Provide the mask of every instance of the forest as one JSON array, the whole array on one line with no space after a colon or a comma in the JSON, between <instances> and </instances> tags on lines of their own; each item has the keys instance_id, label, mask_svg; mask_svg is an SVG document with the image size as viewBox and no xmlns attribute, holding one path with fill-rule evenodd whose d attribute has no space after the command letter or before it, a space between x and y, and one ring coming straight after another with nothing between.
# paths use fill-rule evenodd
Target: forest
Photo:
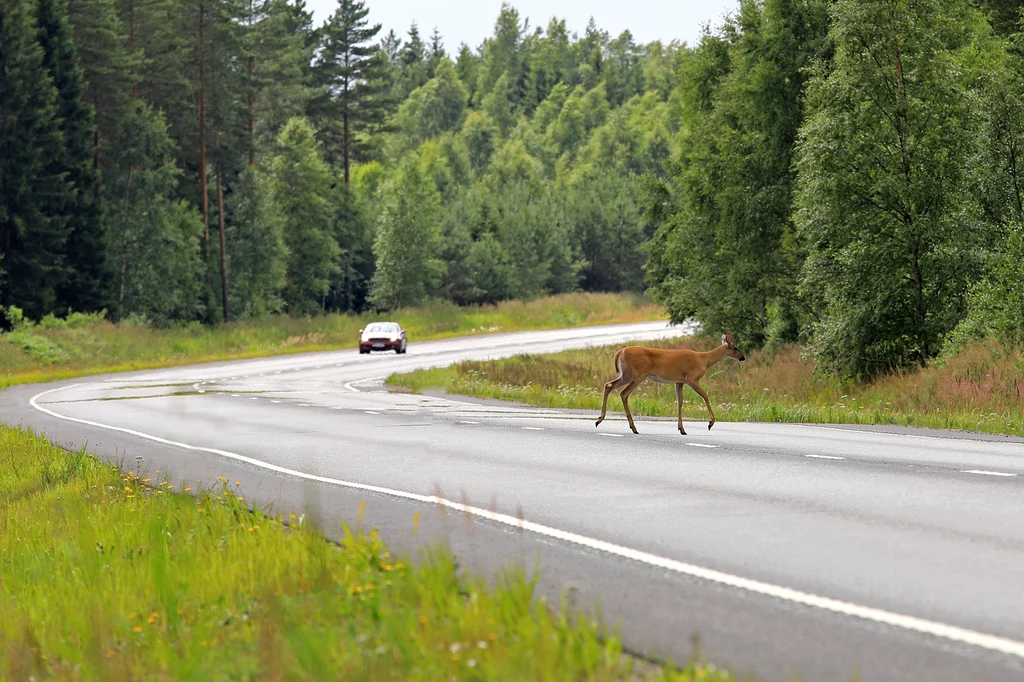
<instances>
[{"instance_id":1,"label":"forest","mask_svg":"<svg viewBox=\"0 0 1024 682\"><path fill-rule=\"evenodd\" d=\"M639 44L628 31L614 37L591 21L583 34L570 33L560 18L536 27L510 4L503 5L490 36L476 46L447 47L440 31L384 32L374 20L372 0L340 0L331 18L317 26L302 0L0 0L0 324L102 310L113 320L158 326L407 307L438 300L475 304L575 291L648 291L677 321L693 317L713 332L730 331L745 349L804 343L835 373L856 378L916 366L984 336L1020 343L1024 306L1024 198L1017 173L1024 125L1024 67L1017 2L1001 0L741 0L728 20L707 28L694 46L671 41Z\"/></svg>"}]
</instances>

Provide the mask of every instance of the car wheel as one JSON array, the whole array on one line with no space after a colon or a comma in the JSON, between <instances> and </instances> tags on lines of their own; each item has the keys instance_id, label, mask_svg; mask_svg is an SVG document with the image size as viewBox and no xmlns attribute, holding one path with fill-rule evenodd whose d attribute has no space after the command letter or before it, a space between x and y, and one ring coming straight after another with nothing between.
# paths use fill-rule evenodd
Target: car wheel
<instances>
[{"instance_id":1,"label":"car wheel","mask_svg":"<svg viewBox=\"0 0 1024 682\"><path fill-rule=\"evenodd\" d=\"M407 342L403 341L401 350L402 354L406 354L407 352Z\"/></svg>"}]
</instances>

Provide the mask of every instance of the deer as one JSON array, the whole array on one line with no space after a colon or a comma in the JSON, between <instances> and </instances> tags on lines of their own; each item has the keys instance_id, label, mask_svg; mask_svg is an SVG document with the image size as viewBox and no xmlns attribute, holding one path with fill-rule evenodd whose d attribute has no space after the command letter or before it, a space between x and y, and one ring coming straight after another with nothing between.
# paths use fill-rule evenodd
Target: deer
<instances>
[{"instance_id":1,"label":"deer","mask_svg":"<svg viewBox=\"0 0 1024 682\"><path fill-rule=\"evenodd\" d=\"M601 413L594 426L599 426L605 418L609 394L614 390L621 388L620 395L630 428L634 434L638 434L628 403L629 396L647 378L659 383L674 384L678 409L677 414L678 430L683 436L687 435L682 423L682 392L684 384L690 386L704 401L710 414L709 431L714 426L716 419L707 394L699 383L709 369L727 357L742 362L746 360L745 355L732 342L731 334L726 333L721 336L721 345L710 351L700 352L687 349L669 350L656 349L640 346L628 346L617 351L614 356L614 363L619 375L605 384Z\"/></svg>"}]
</instances>

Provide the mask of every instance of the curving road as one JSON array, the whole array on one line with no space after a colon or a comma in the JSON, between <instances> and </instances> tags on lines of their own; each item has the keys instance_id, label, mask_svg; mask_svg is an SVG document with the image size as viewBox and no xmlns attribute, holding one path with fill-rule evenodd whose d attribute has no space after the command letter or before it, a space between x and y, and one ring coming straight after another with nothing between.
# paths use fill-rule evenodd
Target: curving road
<instances>
[{"instance_id":1,"label":"curving road","mask_svg":"<svg viewBox=\"0 0 1024 682\"><path fill-rule=\"evenodd\" d=\"M248 500L283 511L304 510L335 532L341 519L355 520L364 500L366 519L399 551L412 551L443 539L472 570L493 572L513 561L540 569L539 592L585 608L599 600L605 621L617 625L632 651L685 660L698 648L709 659L762 680L1024 680L1024 440L914 429L731 423L687 424L687 438L675 432L674 420L640 419L635 437L618 414L595 430L594 414L529 408L490 401L390 393L381 384L387 373L454 362L679 335L683 329L645 323L566 330L491 335L411 344L407 355L359 356L355 350L279 357L92 378L0 392L0 416L5 423L29 426L70 447L82 447L169 480L212 483L219 474L239 481Z\"/></svg>"}]
</instances>

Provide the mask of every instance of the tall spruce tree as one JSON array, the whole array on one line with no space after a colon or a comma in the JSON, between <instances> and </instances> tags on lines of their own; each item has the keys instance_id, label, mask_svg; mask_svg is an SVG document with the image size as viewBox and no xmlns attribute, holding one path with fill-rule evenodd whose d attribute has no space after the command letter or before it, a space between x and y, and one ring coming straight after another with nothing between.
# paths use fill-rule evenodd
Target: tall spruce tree
<instances>
[{"instance_id":1,"label":"tall spruce tree","mask_svg":"<svg viewBox=\"0 0 1024 682\"><path fill-rule=\"evenodd\" d=\"M43 49L43 61L57 92L57 120L63 136L63 155L57 159L54 171L65 176L68 192L59 205L53 207L54 215L63 215L68 232L63 256L69 275L59 288L57 309L91 312L106 308L110 301L110 276L106 261L106 228L96 190L100 175L93 162L94 112L84 99L85 89L68 20L66 0L37 0L36 10L40 44Z\"/></svg>"},{"instance_id":2,"label":"tall spruce tree","mask_svg":"<svg viewBox=\"0 0 1024 682\"><path fill-rule=\"evenodd\" d=\"M0 0L0 158L0 306L18 306L28 317L37 319L55 310L59 291L67 276L64 254L68 228L63 208L70 194L63 167L66 155L58 113L58 96L46 67L31 3L24 0Z\"/></svg>"}]
</instances>

